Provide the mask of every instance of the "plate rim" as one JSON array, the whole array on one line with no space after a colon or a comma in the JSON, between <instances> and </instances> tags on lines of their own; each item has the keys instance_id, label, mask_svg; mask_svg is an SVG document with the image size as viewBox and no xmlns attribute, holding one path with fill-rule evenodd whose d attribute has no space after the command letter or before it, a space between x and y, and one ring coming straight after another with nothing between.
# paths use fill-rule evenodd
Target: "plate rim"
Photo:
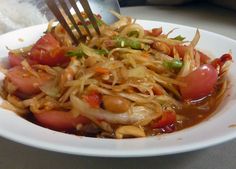
<instances>
[{"instance_id":1,"label":"plate rim","mask_svg":"<svg viewBox=\"0 0 236 169\"><path fill-rule=\"evenodd\" d=\"M64 146L63 150L59 150L62 145L53 145L41 140L33 140L30 138L19 135L12 133L5 133L0 127L0 136L11 140L15 142L23 144L29 146L46 150L57 152L70 154L87 156L102 157L138 157L159 156L173 154L175 154L192 151L201 149L212 146L234 139L236 136L236 132L230 133L226 136L215 139L211 139L202 142L206 144L198 143L192 144L185 146L185 148L184 149L182 145L180 149L176 148L174 151L170 150L157 153L155 148L151 151L147 151L139 150L133 150L132 152L128 152L123 150L111 150L104 152L100 152L97 150L93 152L93 150L85 148L73 150L69 147L68 146ZM152 22L153 24L168 25L172 25L173 27L178 26L185 29L189 29L196 30L197 28L185 25L173 23L159 21L149 20L139 20L141 19L137 20L138 23L143 22ZM21 29L5 33L5 34L0 35L0 39L11 34L36 28L40 29L44 29L42 28L48 24L39 24L41 25L36 25ZM226 39L236 44L236 40L227 36L210 31L203 29L198 29L202 32ZM98 139L96 138L88 138L91 139ZM120 140L113 140L116 141L122 141ZM85 139L89 137L84 137ZM48 130L50 129L45 129ZM136 138L139 139L141 138Z\"/></svg>"}]
</instances>

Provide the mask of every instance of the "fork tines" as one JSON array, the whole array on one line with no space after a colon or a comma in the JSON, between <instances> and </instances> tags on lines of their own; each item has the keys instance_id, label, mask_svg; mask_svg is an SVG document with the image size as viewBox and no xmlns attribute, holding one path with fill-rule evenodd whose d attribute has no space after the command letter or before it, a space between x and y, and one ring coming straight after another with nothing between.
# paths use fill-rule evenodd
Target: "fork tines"
<instances>
[{"instance_id":1,"label":"fork tines","mask_svg":"<svg viewBox=\"0 0 236 169\"><path fill-rule=\"evenodd\" d=\"M76 22L74 18L70 12L70 10L65 0L45 0L49 8L60 23L66 31L71 38L74 43L77 44L79 43L79 38L76 37L72 31L71 28L64 17L60 9L59 5L60 5L64 12L66 14L70 21L73 26L78 33L81 38L83 35ZM88 17L96 32L100 35L100 33L98 25L94 16L87 0L80 0L80 2L84 10L84 11ZM92 36L90 31L89 30L85 20L80 11L77 5L75 0L69 0L71 6L74 10L77 16L81 22L89 36L91 37Z\"/></svg>"}]
</instances>

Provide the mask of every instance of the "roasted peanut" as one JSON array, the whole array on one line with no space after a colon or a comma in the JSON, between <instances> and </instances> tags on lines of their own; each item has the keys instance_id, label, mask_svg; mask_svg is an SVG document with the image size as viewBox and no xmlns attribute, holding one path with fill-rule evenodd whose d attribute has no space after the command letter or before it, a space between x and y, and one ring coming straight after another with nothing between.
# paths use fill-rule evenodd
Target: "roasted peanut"
<instances>
[{"instance_id":1,"label":"roasted peanut","mask_svg":"<svg viewBox=\"0 0 236 169\"><path fill-rule=\"evenodd\" d=\"M117 129L115 133L116 137L116 138L121 139L125 136L140 137L145 137L146 135L143 129L136 126L135 126L129 125L131 126L122 126Z\"/></svg>"},{"instance_id":2,"label":"roasted peanut","mask_svg":"<svg viewBox=\"0 0 236 169\"><path fill-rule=\"evenodd\" d=\"M96 58L92 57L88 57L85 61L85 66L87 67L91 67L96 64Z\"/></svg>"},{"instance_id":3,"label":"roasted peanut","mask_svg":"<svg viewBox=\"0 0 236 169\"><path fill-rule=\"evenodd\" d=\"M126 99L119 96L111 96L105 95L107 96L103 96L103 104L105 109L112 112L117 113L122 113L128 111L129 108L131 103L130 102L130 101Z\"/></svg>"}]
</instances>

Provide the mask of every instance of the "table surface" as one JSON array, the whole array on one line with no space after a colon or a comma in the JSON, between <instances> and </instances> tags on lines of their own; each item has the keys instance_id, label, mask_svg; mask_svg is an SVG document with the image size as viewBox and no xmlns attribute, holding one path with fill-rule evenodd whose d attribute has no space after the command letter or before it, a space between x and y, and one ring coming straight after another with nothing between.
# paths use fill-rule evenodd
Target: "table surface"
<instances>
[{"instance_id":1,"label":"table surface","mask_svg":"<svg viewBox=\"0 0 236 169\"><path fill-rule=\"evenodd\" d=\"M0 169L49 169L53 168L60 169L134 169L157 169L155 168L170 169L236 169L236 141L235 139L225 143L201 150L180 154L157 157L135 158L101 158L78 156L64 154L46 151L26 146L1 138L0 139ZM236 24L235 20L236 16L236 11L233 11L205 4L184 5L186 6L170 7L151 6L129 7L121 9L122 14L132 16L136 18L162 21L188 25L204 29L225 35L234 39L236 39Z\"/></svg>"}]
</instances>

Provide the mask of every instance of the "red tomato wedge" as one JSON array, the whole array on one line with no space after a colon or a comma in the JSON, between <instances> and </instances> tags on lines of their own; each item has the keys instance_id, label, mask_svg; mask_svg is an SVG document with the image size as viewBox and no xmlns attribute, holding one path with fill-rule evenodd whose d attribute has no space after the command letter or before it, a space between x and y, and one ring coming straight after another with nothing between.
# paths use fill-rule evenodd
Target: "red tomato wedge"
<instances>
[{"instance_id":1,"label":"red tomato wedge","mask_svg":"<svg viewBox=\"0 0 236 169\"><path fill-rule=\"evenodd\" d=\"M69 50L65 47L61 47L59 43L53 36L51 33L47 33L37 41L35 45L32 48L30 53L30 59L31 59L39 63L40 64L52 66L59 66L67 64L70 60L70 58L66 56L66 52Z\"/></svg>"},{"instance_id":2,"label":"red tomato wedge","mask_svg":"<svg viewBox=\"0 0 236 169\"><path fill-rule=\"evenodd\" d=\"M158 36L162 34L162 27L158 28L153 28L151 34L154 36Z\"/></svg>"},{"instance_id":3,"label":"red tomato wedge","mask_svg":"<svg viewBox=\"0 0 236 169\"><path fill-rule=\"evenodd\" d=\"M34 113L34 116L39 123L45 127L56 130L61 131L67 131L73 129L79 124L86 124L90 123L90 120L83 116L74 117L72 113L64 111L53 110L47 111L46 110L38 113Z\"/></svg>"},{"instance_id":4,"label":"red tomato wedge","mask_svg":"<svg viewBox=\"0 0 236 169\"><path fill-rule=\"evenodd\" d=\"M32 65L36 64L38 62L29 59L29 57L24 56L24 54L19 53L9 52L8 54L8 58L10 67L21 66L21 63L25 58L29 64Z\"/></svg>"},{"instance_id":5,"label":"red tomato wedge","mask_svg":"<svg viewBox=\"0 0 236 169\"><path fill-rule=\"evenodd\" d=\"M202 98L207 96L213 92L217 81L218 75L217 71L212 65L208 64L204 64L197 69L181 79L186 85L185 87L180 87L180 91L183 99L186 100L194 100Z\"/></svg>"},{"instance_id":6,"label":"red tomato wedge","mask_svg":"<svg viewBox=\"0 0 236 169\"><path fill-rule=\"evenodd\" d=\"M10 69L9 70L6 76L7 80L8 80L14 85L17 87L17 91L26 96L28 96L36 94L40 92L39 86L44 84L51 80L51 76L49 74L42 72L38 72L39 78L34 76L20 66L17 66Z\"/></svg>"},{"instance_id":7,"label":"red tomato wedge","mask_svg":"<svg viewBox=\"0 0 236 169\"><path fill-rule=\"evenodd\" d=\"M19 66L21 65L21 62L25 59L20 53L16 53L10 52L8 54L8 58L10 66L10 67Z\"/></svg>"},{"instance_id":8,"label":"red tomato wedge","mask_svg":"<svg viewBox=\"0 0 236 169\"><path fill-rule=\"evenodd\" d=\"M162 27L158 28L154 28L150 31L148 30L144 30L145 35L147 35L150 36L148 35L152 36L156 36L156 37L162 34Z\"/></svg>"},{"instance_id":9,"label":"red tomato wedge","mask_svg":"<svg viewBox=\"0 0 236 169\"><path fill-rule=\"evenodd\" d=\"M170 111L167 111L163 112L162 118L159 120L153 123L151 127L154 128L163 128L167 126L175 123L176 121L176 116L175 112Z\"/></svg>"}]
</instances>

